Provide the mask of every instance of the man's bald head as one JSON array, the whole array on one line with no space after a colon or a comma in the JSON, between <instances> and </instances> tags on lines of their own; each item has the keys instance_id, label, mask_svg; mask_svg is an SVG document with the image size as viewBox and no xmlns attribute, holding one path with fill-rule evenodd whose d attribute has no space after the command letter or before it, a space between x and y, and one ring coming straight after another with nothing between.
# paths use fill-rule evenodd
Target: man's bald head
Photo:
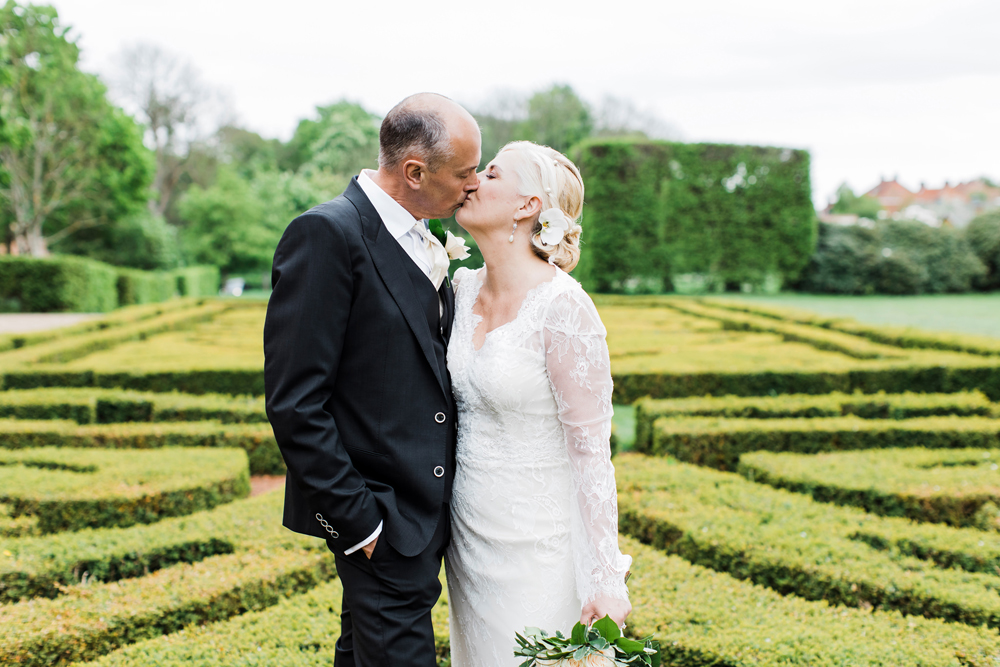
<instances>
[{"instance_id":1,"label":"man's bald head","mask_svg":"<svg viewBox=\"0 0 1000 667\"><path fill-rule=\"evenodd\" d=\"M381 124L380 133L379 168L391 171L408 158L415 157L425 162L430 171L435 172L455 154L455 140L467 139L471 132L478 136L479 130L475 120L465 109L445 96L434 93L418 93L405 98L388 113Z\"/></svg>"}]
</instances>

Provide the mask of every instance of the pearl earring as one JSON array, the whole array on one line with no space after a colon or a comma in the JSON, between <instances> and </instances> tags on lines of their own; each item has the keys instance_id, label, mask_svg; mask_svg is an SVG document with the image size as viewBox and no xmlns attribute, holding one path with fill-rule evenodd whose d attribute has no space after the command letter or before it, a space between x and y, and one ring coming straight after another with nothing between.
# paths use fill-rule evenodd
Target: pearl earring
<instances>
[{"instance_id":1,"label":"pearl earring","mask_svg":"<svg viewBox=\"0 0 1000 667\"><path fill-rule=\"evenodd\" d=\"M518 225L516 219L513 224L513 230L508 240L512 244L514 240L514 231L515 233Z\"/></svg>"}]
</instances>

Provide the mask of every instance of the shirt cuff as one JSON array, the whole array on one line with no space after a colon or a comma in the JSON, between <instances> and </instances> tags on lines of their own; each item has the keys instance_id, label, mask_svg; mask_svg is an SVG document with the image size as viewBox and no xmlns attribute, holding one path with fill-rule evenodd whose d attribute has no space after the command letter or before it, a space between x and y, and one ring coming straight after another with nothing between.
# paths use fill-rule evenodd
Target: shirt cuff
<instances>
[{"instance_id":1,"label":"shirt cuff","mask_svg":"<svg viewBox=\"0 0 1000 667\"><path fill-rule=\"evenodd\" d=\"M379 537L383 527L383 523L381 520L374 532L367 538L344 552L345 555L349 555L366 546Z\"/></svg>"}]
</instances>

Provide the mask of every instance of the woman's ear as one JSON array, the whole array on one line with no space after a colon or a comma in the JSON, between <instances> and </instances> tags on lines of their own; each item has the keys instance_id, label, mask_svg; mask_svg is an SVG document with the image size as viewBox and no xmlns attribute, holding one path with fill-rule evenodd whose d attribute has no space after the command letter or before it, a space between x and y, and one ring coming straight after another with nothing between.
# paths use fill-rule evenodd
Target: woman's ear
<instances>
[{"instance_id":1,"label":"woman's ear","mask_svg":"<svg viewBox=\"0 0 1000 667\"><path fill-rule=\"evenodd\" d=\"M515 220L519 221L533 218L539 214L541 210L541 203L540 198L536 196L531 196L518 210L515 215Z\"/></svg>"},{"instance_id":2,"label":"woman's ear","mask_svg":"<svg viewBox=\"0 0 1000 667\"><path fill-rule=\"evenodd\" d=\"M417 160L410 159L403 163L403 170L404 180L411 189L418 190L421 185L423 176L427 169L425 164Z\"/></svg>"}]
</instances>

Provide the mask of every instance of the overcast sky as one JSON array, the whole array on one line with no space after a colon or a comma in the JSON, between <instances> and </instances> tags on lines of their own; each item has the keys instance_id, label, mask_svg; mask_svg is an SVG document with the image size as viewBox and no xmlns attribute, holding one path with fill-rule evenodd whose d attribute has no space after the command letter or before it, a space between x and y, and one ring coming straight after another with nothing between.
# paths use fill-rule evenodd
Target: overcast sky
<instances>
[{"instance_id":1,"label":"overcast sky","mask_svg":"<svg viewBox=\"0 0 1000 667\"><path fill-rule=\"evenodd\" d=\"M896 174L908 187L937 186L986 174L1000 180L1000 4L997 0L724 0L592 1L510 0L483 2L288 0L284 3L225 0L54 0L64 22L73 26L83 51L83 68L100 73L109 72L121 47L138 42L154 43L195 64L205 81L224 90L240 123L267 136L290 137L299 119L309 115L315 106L346 97L382 114L407 94L428 89L476 106L501 89L530 92L557 82L571 84L583 97L595 102L606 94L626 98L678 127L685 140L775 145L809 149L812 153L814 200L821 205L843 180L863 191Z\"/></svg>"}]
</instances>

